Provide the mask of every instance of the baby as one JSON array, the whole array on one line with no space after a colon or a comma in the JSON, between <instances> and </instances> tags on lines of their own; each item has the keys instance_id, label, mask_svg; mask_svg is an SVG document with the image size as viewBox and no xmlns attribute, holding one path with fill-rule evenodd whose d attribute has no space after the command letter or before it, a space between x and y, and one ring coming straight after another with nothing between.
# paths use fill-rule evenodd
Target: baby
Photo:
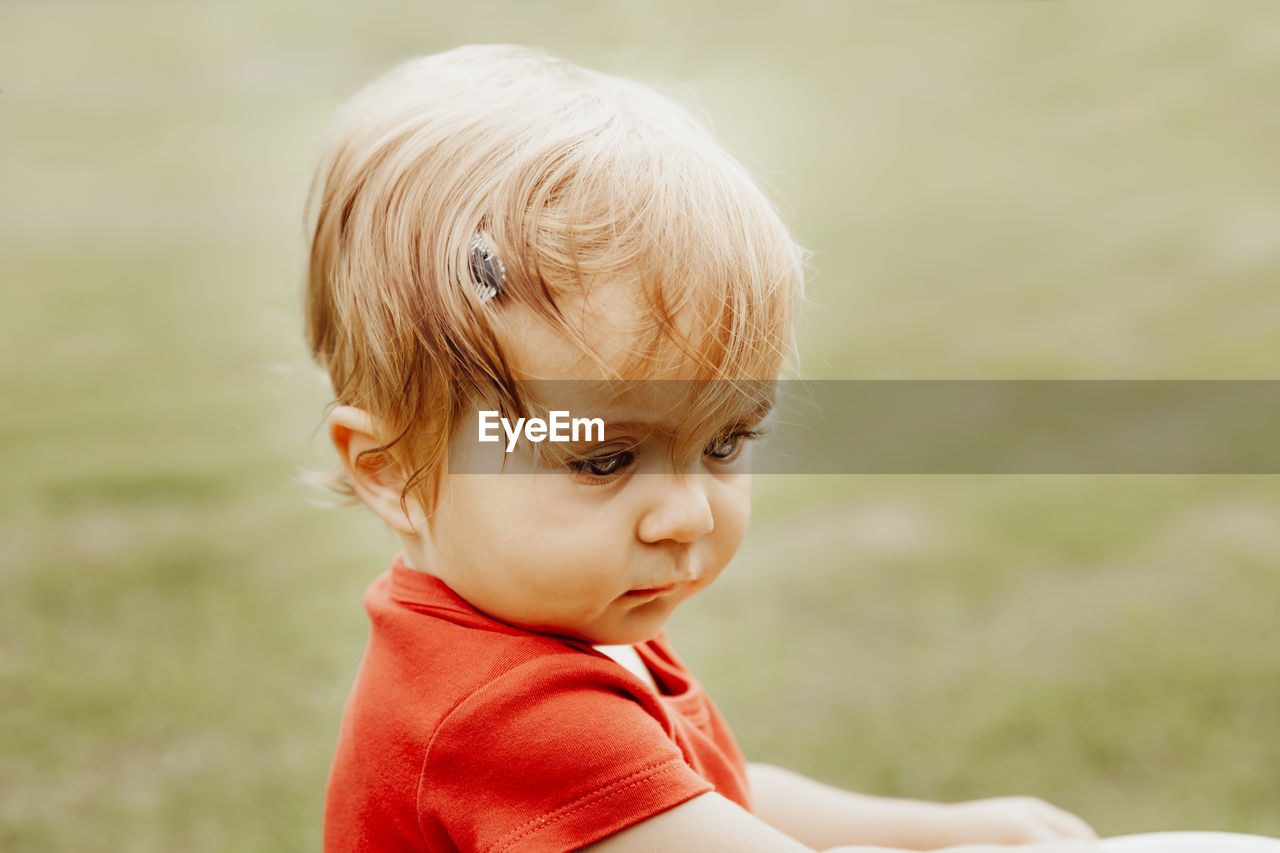
<instances>
[{"instance_id":1,"label":"baby","mask_svg":"<svg viewBox=\"0 0 1280 853\"><path fill-rule=\"evenodd\" d=\"M477 45L410 62L377 80L342 109L312 191L313 232L306 304L308 342L337 396L327 423L341 462L331 485L377 512L398 538L399 551L365 595L372 633L345 712L326 797L325 850L536 851L800 851L814 849L931 849L963 844L1033 844L1040 850L1093 850L1093 833L1082 820L1033 798L1005 798L947 805L858 795L744 759L726 723L662 631L674 608L715 581L743 541L750 513L750 442L770 403L769 387L790 348L791 314L802 284L802 252L751 177L686 112L645 87L522 48Z\"/></svg>"}]
</instances>

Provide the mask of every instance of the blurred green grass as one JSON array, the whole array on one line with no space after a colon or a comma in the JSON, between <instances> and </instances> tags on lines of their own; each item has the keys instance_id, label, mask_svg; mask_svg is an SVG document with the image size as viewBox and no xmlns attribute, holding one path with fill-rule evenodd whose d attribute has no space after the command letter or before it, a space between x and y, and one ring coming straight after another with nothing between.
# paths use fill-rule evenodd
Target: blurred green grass
<instances>
[{"instance_id":1,"label":"blurred green grass","mask_svg":"<svg viewBox=\"0 0 1280 853\"><path fill-rule=\"evenodd\" d=\"M0 32L0 227L3 471L0 514L0 850L303 850L317 847L324 780L341 708L365 635L361 590L385 564L393 543L364 513L315 509L294 474L328 458L316 429L327 394L300 344L301 203L326 123L342 99L398 59L471 41L521 41L661 86L705 110L723 141L774 188L815 259L799 362L805 376L864 378L1273 378L1280 347L1280 158L1280 12L1268 0L867 2L744 9L731 4L476 4L465 9L379 1L359 12L295 4L9 3ZM942 799L1033 792L1080 812L1105 833L1200 827L1280 835L1280 523L1275 477L761 477L752 535L717 587L676 614L671 633L726 712L747 752L862 790Z\"/></svg>"}]
</instances>

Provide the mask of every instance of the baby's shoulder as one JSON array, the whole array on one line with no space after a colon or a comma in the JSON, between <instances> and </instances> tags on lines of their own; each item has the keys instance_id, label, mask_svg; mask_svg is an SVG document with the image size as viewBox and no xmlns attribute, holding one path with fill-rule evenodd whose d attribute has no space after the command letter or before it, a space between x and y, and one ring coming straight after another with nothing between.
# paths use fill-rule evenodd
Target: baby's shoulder
<instances>
[{"instance_id":1,"label":"baby's shoulder","mask_svg":"<svg viewBox=\"0 0 1280 853\"><path fill-rule=\"evenodd\" d=\"M371 627L366 650L343 719L369 743L376 739L423 758L427 752L460 748L479 732L500 732L512 743L538 734L572 738L591 720L648 719L660 732L673 730L669 711L645 682L585 641L528 631L494 619L472 607L438 579L416 573L393 572L371 585L366 601Z\"/></svg>"},{"instance_id":2,"label":"baby's shoulder","mask_svg":"<svg viewBox=\"0 0 1280 853\"><path fill-rule=\"evenodd\" d=\"M452 614L417 612L374 624L348 712L395 716L402 735L410 739L429 738L448 720L491 725L520 719L522 710L534 704L590 705L601 696L653 705L641 682L614 661L582 641L525 631L501 624L480 625L453 618Z\"/></svg>"}]
</instances>

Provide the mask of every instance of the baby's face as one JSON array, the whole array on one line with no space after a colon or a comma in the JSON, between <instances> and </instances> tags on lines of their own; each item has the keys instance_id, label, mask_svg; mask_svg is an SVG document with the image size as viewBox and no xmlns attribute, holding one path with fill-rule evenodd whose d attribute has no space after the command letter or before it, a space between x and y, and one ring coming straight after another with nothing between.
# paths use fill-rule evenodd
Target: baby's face
<instances>
[{"instance_id":1,"label":"baby's face","mask_svg":"<svg viewBox=\"0 0 1280 853\"><path fill-rule=\"evenodd\" d=\"M713 582L737 550L749 525L751 480L746 436L760 416L731 412L696 435L682 433L681 412L654 383L633 383L623 398L574 403L573 414L602 418L607 426L603 441L577 442L569 448L543 443L540 456L524 438L507 454L505 436L496 443L479 443L476 410L464 418L454 437L449 458L454 472L441 476L437 502L421 536L406 539L406 555L413 567L437 576L476 608L499 620L531 630L575 637L596 644L631 644L650 639L660 631L676 606ZM511 346L523 377L581 378L583 366L574 347L553 337L530 333ZM693 443L678 459L671 459L674 449Z\"/></svg>"}]
</instances>

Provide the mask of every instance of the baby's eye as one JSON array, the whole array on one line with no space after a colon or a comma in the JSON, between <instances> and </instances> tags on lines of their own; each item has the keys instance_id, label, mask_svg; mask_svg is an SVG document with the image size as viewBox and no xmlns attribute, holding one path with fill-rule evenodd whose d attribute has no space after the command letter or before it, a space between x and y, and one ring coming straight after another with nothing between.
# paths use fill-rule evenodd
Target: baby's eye
<instances>
[{"instance_id":1,"label":"baby's eye","mask_svg":"<svg viewBox=\"0 0 1280 853\"><path fill-rule=\"evenodd\" d=\"M737 456L745 442L756 437L758 433L751 431L738 431L719 438L708 444L704 451L704 455L723 461L729 461Z\"/></svg>"},{"instance_id":2,"label":"baby's eye","mask_svg":"<svg viewBox=\"0 0 1280 853\"><path fill-rule=\"evenodd\" d=\"M606 479L620 473L633 464L635 457L634 451L624 450L604 456L577 459L569 462L568 467L576 473L584 475L589 478L595 478Z\"/></svg>"}]
</instances>

